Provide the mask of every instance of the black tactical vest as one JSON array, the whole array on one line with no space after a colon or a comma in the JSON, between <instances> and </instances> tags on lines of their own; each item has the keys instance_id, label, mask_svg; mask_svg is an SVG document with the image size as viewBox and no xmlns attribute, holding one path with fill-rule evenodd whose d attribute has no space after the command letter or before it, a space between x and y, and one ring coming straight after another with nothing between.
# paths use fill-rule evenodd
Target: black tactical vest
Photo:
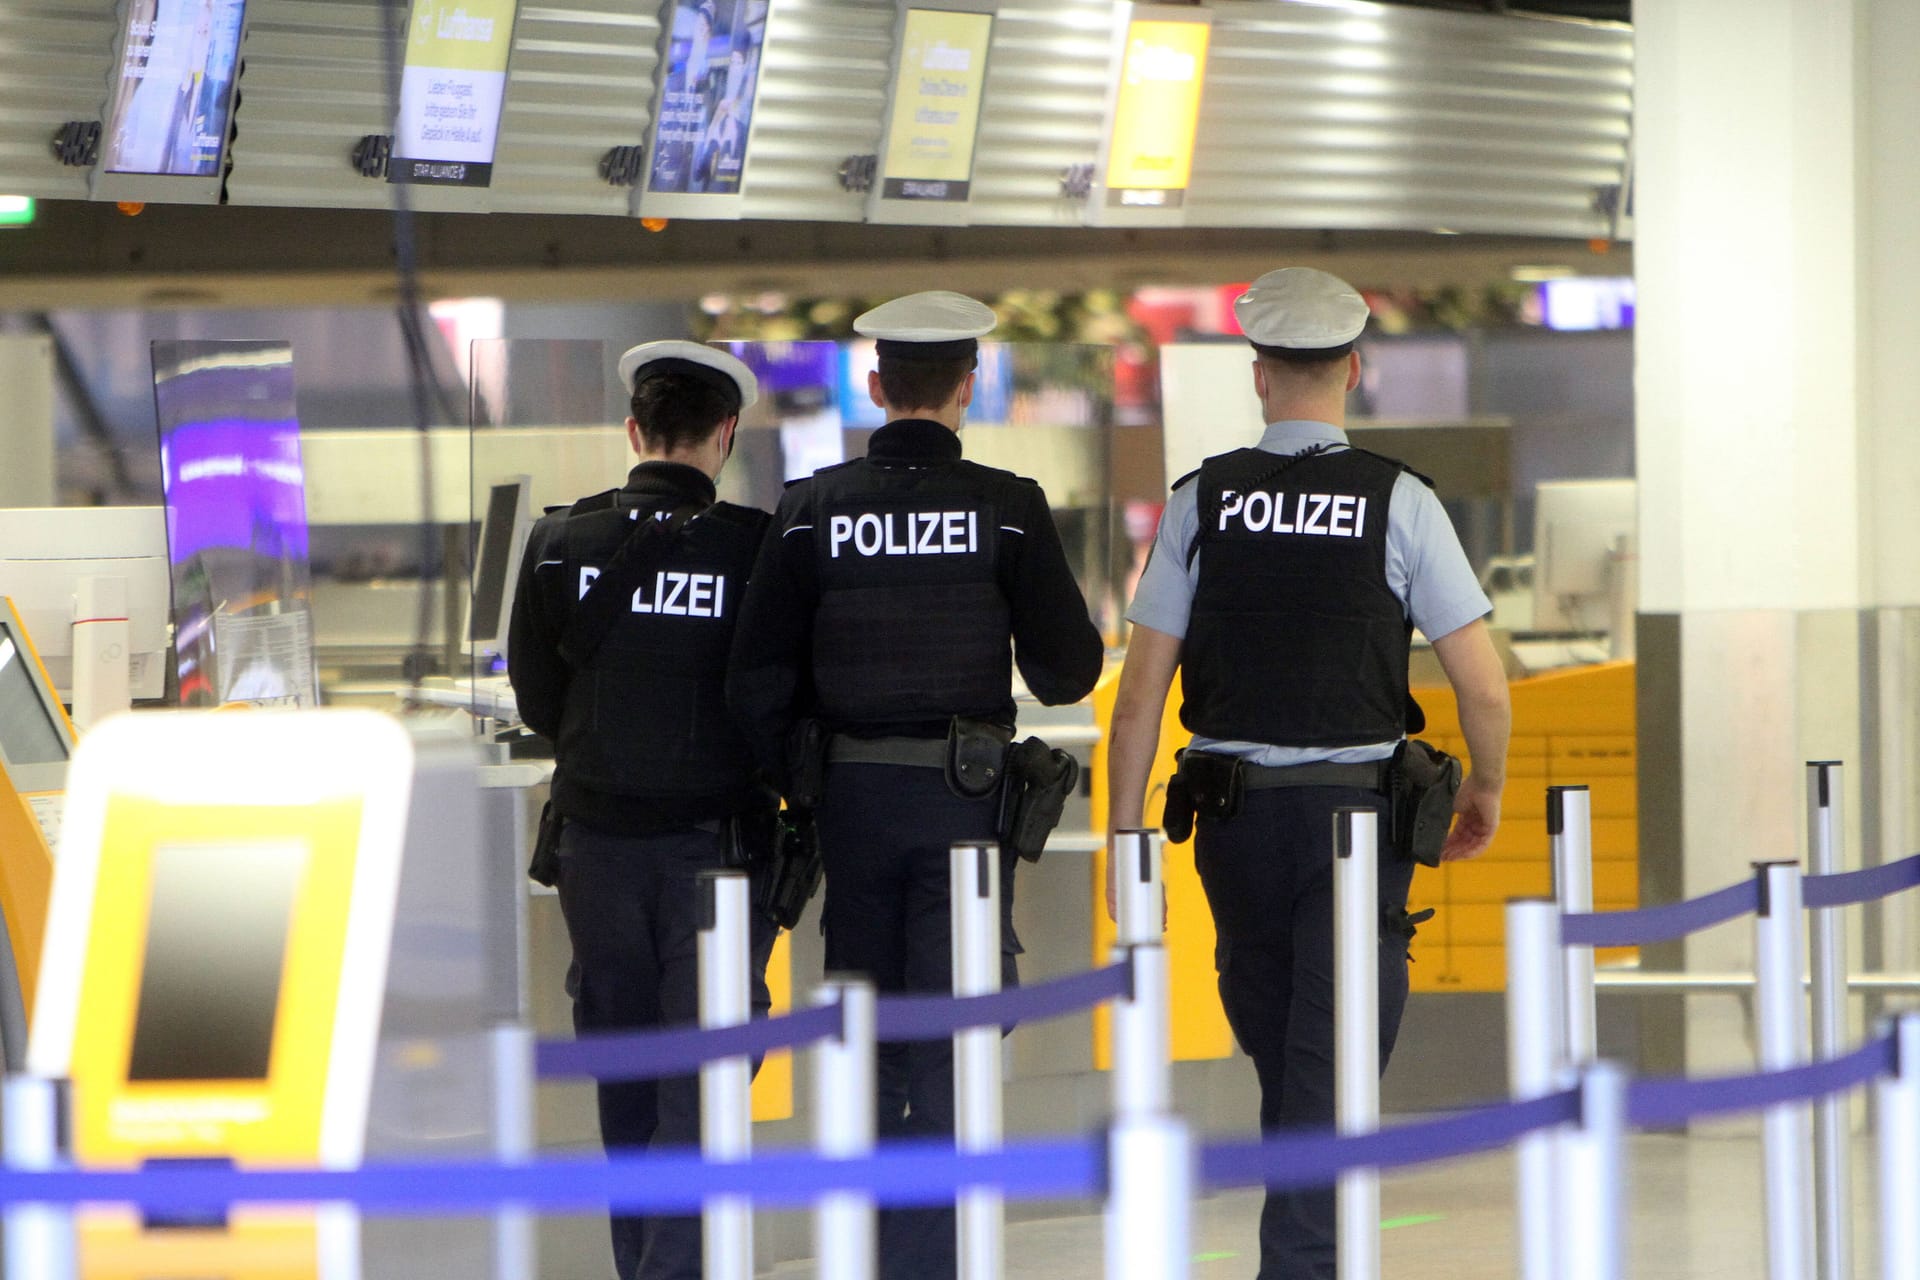
<instances>
[{"instance_id":1,"label":"black tactical vest","mask_svg":"<svg viewBox=\"0 0 1920 1280\"><path fill-rule=\"evenodd\" d=\"M811 481L813 532L820 595L815 618L812 669L821 715L838 727L914 724L957 716L1004 717L1011 706L1011 612L998 577L1003 502L995 499L1023 481L1008 473L961 461L889 466L863 458L818 472Z\"/></svg>"},{"instance_id":2,"label":"black tactical vest","mask_svg":"<svg viewBox=\"0 0 1920 1280\"><path fill-rule=\"evenodd\" d=\"M1197 475L1199 578L1181 654L1184 701L1180 719L1189 730L1213 738L1302 747L1342 747L1397 740L1408 726L1411 622L1385 577L1389 504L1402 464L1357 449L1289 456L1245 448L1207 460Z\"/></svg>"},{"instance_id":3,"label":"black tactical vest","mask_svg":"<svg viewBox=\"0 0 1920 1280\"><path fill-rule=\"evenodd\" d=\"M631 556L637 584L600 646L571 677L555 749L566 791L649 801L649 809L664 817L688 821L725 815L748 792L751 773L749 747L731 720L723 699L727 656L747 581L769 516L757 510L717 502L686 523L676 536L653 530ZM611 493L574 504L557 545L565 566L557 582L575 603L637 525L683 500L649 495L638 507L620 505Z\"/></svg>"}]
</instances>

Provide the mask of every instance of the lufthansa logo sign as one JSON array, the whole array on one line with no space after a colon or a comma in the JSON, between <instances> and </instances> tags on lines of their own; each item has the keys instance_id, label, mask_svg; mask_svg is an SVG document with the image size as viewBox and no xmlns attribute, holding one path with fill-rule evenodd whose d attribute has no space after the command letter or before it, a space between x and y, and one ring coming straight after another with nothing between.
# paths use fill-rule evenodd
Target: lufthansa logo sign
<instances>
[{"instance_id":1,"label":"lufthansa logo sign","mask_svg":"<svg viewBox=\"0 0 1920 1280\"><path fill-rule=\"evenodd\" d=\"M1359 538L1364 536L1368 499L1362 496L1257 491L1246 495L1226 489L1221 496L1222 504L1217 531L1226 532L1230 521L1237 521L1248 532Z\"/></svg>"}]
</instances>

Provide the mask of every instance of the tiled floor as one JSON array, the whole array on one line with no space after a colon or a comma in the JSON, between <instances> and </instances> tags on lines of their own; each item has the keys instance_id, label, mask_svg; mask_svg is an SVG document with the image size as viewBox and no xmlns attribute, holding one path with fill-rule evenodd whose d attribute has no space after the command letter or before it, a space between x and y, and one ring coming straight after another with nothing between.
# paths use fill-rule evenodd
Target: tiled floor
<instances>
[{"instance_id":1,"label":"tiled floor","mask_svg":"<svg viewBox=\"0 0 1920 1280\"><path fill-rule=\"evenodd\" d=\"M1759 1142L1748 1136L1638 1136L1630 1148L1632 1194L1627 1274L1637 1280L1748 1280L1765 1275L1765 1245L1761 1230L1761 1167ZM1387 1277L1418 1277L1422 1280L1502 1280L1513 1275L1513 1159L1505 1152L1393 1177L1383 1187L1383 1274ZM1096 1213L1009 1223L1006 1280L1095 1280L1102 1275L1102 1223ZM1252 1277L1257 1269L1256 1229L1260 1200L1256 1192L1240 1191L1209 1196L1196 1207L1194 1280ZM1875 1276L1870 1141L1856 1137L1853 1200L1856 1210L1854 1276ZM780 1280L814 1276L812 1263L794 1261L769 1273Z\"/></svg>"}]
</instances>

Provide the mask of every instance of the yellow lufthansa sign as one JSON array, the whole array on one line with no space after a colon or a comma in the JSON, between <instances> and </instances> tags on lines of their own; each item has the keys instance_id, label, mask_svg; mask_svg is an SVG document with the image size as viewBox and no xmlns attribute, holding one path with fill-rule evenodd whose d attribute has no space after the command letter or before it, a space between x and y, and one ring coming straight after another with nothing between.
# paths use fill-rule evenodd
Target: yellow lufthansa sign
<instances>
[{"instance_id":1,"label":"yellow lufthansa sign","mask_svg":"<svg viewBox=\"0 0 1920 1280\"><path fill-rule=\"evenodd\" d=\"M964 201L968 198L987 56L993 24L992 14L910 9L907 14L884 162L882 195L889 199Z\"/></svg>"},{"instance_id":2,"label":"yellow lufthansa sign","mask_svg":"<svg viewBox=\"0 0 1920 1280\"><path fill-rule=\"evenodd\" d=\"M1140 19L1129 26L1114 117L1106 181L1108 204L1117 206L1178 207L1188 183L1211 28L1205 22Z\"/></svg>"}]
</instances>

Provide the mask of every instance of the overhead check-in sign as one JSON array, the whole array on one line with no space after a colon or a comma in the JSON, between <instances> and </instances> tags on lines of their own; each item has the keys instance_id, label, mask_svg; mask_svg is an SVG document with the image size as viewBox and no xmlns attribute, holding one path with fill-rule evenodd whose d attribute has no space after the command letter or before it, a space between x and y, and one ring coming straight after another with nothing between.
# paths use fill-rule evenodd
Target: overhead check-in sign
<instances>
[{"instance_id":1,"label":"overhead check-in sign","mask_svg":"<svg viewBox=\"0 0 1920 1280\"><path fill-rule=\"evenodd\" d=\"M1117 73L1110 98L1109 121L1097 183L1092 194L1088 220L1100 225L1179 225L1191 174L1194 143L1210 41L1211 11L1200 8L1124 4L1117 12Z\"/></svg>"},{"instance_id":2,"label":"overhead check-in sign","mask_svg":"<svg viewBox=\"0 0 1920 1280\"><path fill-rule=\"evenodd\" d=\"M489 186L496 151L517 0L414 0L410 18L393 155L387 168L390 182L475 187Z\"/></svg>"},{"instance_id":3,"label":"overhead check-in sign","mask_svg":"<svg viewBox=\"0 0 1920 1280\"><path fill-rule=\"evenodd\" d=\"M658 72L652 147L638 210L642 215L723 219L740 217L771 10L771 0L670 0L663 13L664 41Z\"/></svg>"},{"instance_id":4,"label":"overhead check-in sign","mask_svg":"<svg viewBox=\"0 0 1920 1280\"><path fill-rule=\"evenodd\" d=\"M884 149L868 215L876 221L955 225L963 223L971 193L973 167L996 0L949 0L940 7L908 7L902 15Z\"/></svg>"}]
</instances>

